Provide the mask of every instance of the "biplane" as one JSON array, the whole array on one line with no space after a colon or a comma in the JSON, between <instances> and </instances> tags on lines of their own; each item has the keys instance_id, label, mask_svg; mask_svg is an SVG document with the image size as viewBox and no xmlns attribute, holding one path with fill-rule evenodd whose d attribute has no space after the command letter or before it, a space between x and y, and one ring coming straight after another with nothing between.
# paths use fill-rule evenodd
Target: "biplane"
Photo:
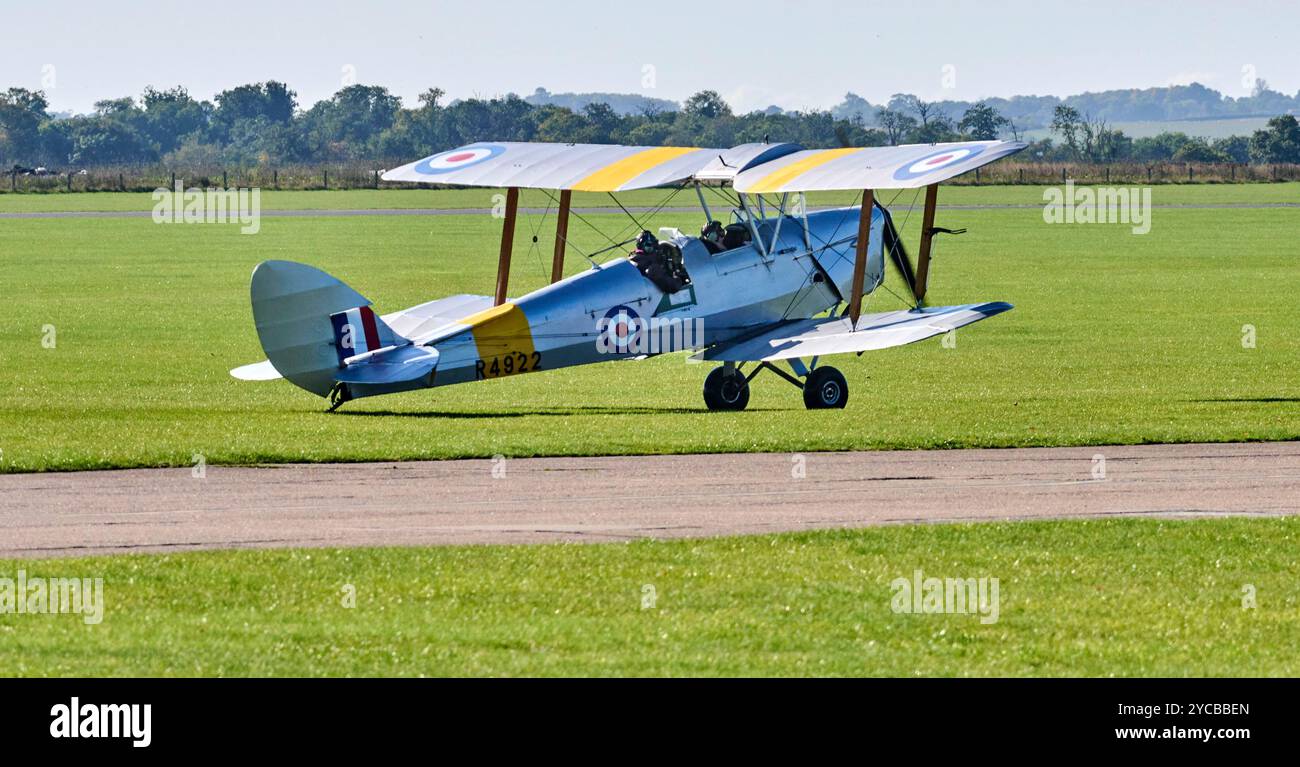
<instances>
[{"instance_id":1,"label":"biplane","mask_svg":"<svg viewBox=\"0 0 1300 767\"><path fill-rule=\"evenodd\" d=\"M820 362L825 356L889 348L930 338L1008 310L1004 301L928 307L925 300L934 234L948 231L935 226L938 183L1020 151L1026 145L1011 141L972 141L955 143L810 150L791 143L753 143L726 149L535 143L481 142L445 151L382 174L389 181L504 189L504 217L494 295L453 295L380 316L360 293L318 268L277 259L257 265L251 279L251 301L256 330L268 360L230 371L246 381L282 378L330 401L330 409L357 398L687 350L698 360L716 362L703 383L704 402L711 410L741 410L748 404L753 378L766 369L799 388L808 409L845 407L849 388L843 373ZM563 277L573 192L617 193L650 188L694 189L702 214L699 237L666 227L614 245L623 250L602 263L587 253L591 268ZM559 192L550 285L510 299L509 279L521 188ZM917 261L913 265L888 208L876 197L879 190L925 190ZM897 268L910 292L905 310L863 314L863 298L883 285L887 260ZM809 211L807 192L860 190L860 205ZM731 210L716 220L705 190Z\"/></svg>"}]
</instances>

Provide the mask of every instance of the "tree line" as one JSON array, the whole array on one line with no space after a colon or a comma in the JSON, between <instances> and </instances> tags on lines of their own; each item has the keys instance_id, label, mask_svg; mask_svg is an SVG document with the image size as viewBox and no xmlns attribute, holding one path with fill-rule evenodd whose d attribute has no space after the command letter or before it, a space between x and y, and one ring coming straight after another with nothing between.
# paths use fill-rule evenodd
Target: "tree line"
<instances>
[{"instance_id":1,"label":"tree line","mask_svg":"<svg viewBox=\"0 0 1300 767\"><path fill-rule=\"evenodd\" d=\"M737 115L716 91L700 91L672 110L651 105L636 113L621 113L605 102L589 102L577 109L553 103L532 103L515 95L447 101L441 88L428 89L410 109L383 86L351 85L305 109L287 84L272 81L238 86L217 94L211 101L194 99L184 88L148 89L138 98L127 97L98 101L90 115L54 116L43 92L13 87L0 94L0 167L58 169L165 163L173 167L236 166L274 166L292 163L371 163L376 167L389 167L445 149L481 140L574 142L727 147L746 142L791 141L812 148L884 145L1018 137L1021 130L990 101L970 104L955 118L943 104L901 93L869 115L837 116L836 111L787 111L771 109ZM1263 131L1212 141L1175 132L1136 140L1072 105L1057 102L1052 111L1052 137L1032 142L1024 159L1084 162L1152 161L1300 163L1300 127L1292 115L1274 116Z\"/></svg>"}]
</instances>

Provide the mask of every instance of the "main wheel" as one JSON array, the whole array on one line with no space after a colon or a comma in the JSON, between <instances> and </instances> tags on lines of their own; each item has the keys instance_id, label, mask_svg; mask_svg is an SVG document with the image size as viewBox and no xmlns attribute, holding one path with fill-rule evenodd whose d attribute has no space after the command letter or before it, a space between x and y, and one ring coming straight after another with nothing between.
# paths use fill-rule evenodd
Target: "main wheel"
<instances>
[{"instance_id":1,"label":"main wheel","mask_svg":"<svg viewBox=\"0 0 1300 767\"><path fill-rule=\"evenodd\" d=\"M842 374L834 367L819 367L810 372L804 383L803 396L805 406L809 409L844 408L847 402L848 394L847 382Z\"/></svg>"},{"instance_id":2,"label":"main wheel","mask_svg":"<svg viewBox=\"0 0 1300 767\"><path fill-rule=\"evenodd\" d=\"M710 410L744 410L749 400L749 386L745 377L731 368L730 373L725 366L715 368L709 373L704 383L703 394L706 405Z\"/></svg>"}]
</instances>

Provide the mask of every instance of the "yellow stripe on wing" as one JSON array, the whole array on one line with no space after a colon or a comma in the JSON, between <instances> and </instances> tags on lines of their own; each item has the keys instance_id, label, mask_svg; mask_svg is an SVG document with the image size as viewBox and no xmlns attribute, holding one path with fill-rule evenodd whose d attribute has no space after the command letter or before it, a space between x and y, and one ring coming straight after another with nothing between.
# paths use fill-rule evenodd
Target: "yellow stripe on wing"
<instances>
[{"instance_id":1,"label":"yellow stripe on wing","mask_svg":"<svg viewBox=\"0 0 1300 767\"><path fill-rule=\"evenodd\" d=\"M654 167L697 150L691 147L658 147L641 151L617 161L581 179L571 187L574 191L607 192L617 191L623 185Z\"/></svg>"},{"instance_id":2,"label":"yellow stripe on wing","mask_svg":"<svg viewBox=\"0 0 1300 767\"><path fill-rule=\"evenodd\" d=\"M859 148L850 147L837 149L824 150L813 153L805 157L768 174L744 191L748 193L760 194L781 192L783 186L804 173L848 154L858 151Z\"/></svg>"}]
</instances>

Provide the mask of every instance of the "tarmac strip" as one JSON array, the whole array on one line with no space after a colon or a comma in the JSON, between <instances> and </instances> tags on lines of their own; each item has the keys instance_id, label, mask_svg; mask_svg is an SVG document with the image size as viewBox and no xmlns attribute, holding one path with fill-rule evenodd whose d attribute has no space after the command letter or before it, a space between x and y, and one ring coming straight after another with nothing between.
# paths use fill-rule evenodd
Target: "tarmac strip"
<instances>
[{"instance_id":1,"label":"tarmac strip","mask_svg":"<svg viewBox=\"0 0 1300 767\"><path fill-rule=\"evenodd\" d=\"M236 467L209 466L200 478L188 468L0 475L0 557L47 557L217 549L618 541L732 535L893 524L1138 516L1195 518L1228 515L1280 516L1300 513L1300 443L1227 443L1112 447L515 459Z\"/></svg>"}]
</instances>

